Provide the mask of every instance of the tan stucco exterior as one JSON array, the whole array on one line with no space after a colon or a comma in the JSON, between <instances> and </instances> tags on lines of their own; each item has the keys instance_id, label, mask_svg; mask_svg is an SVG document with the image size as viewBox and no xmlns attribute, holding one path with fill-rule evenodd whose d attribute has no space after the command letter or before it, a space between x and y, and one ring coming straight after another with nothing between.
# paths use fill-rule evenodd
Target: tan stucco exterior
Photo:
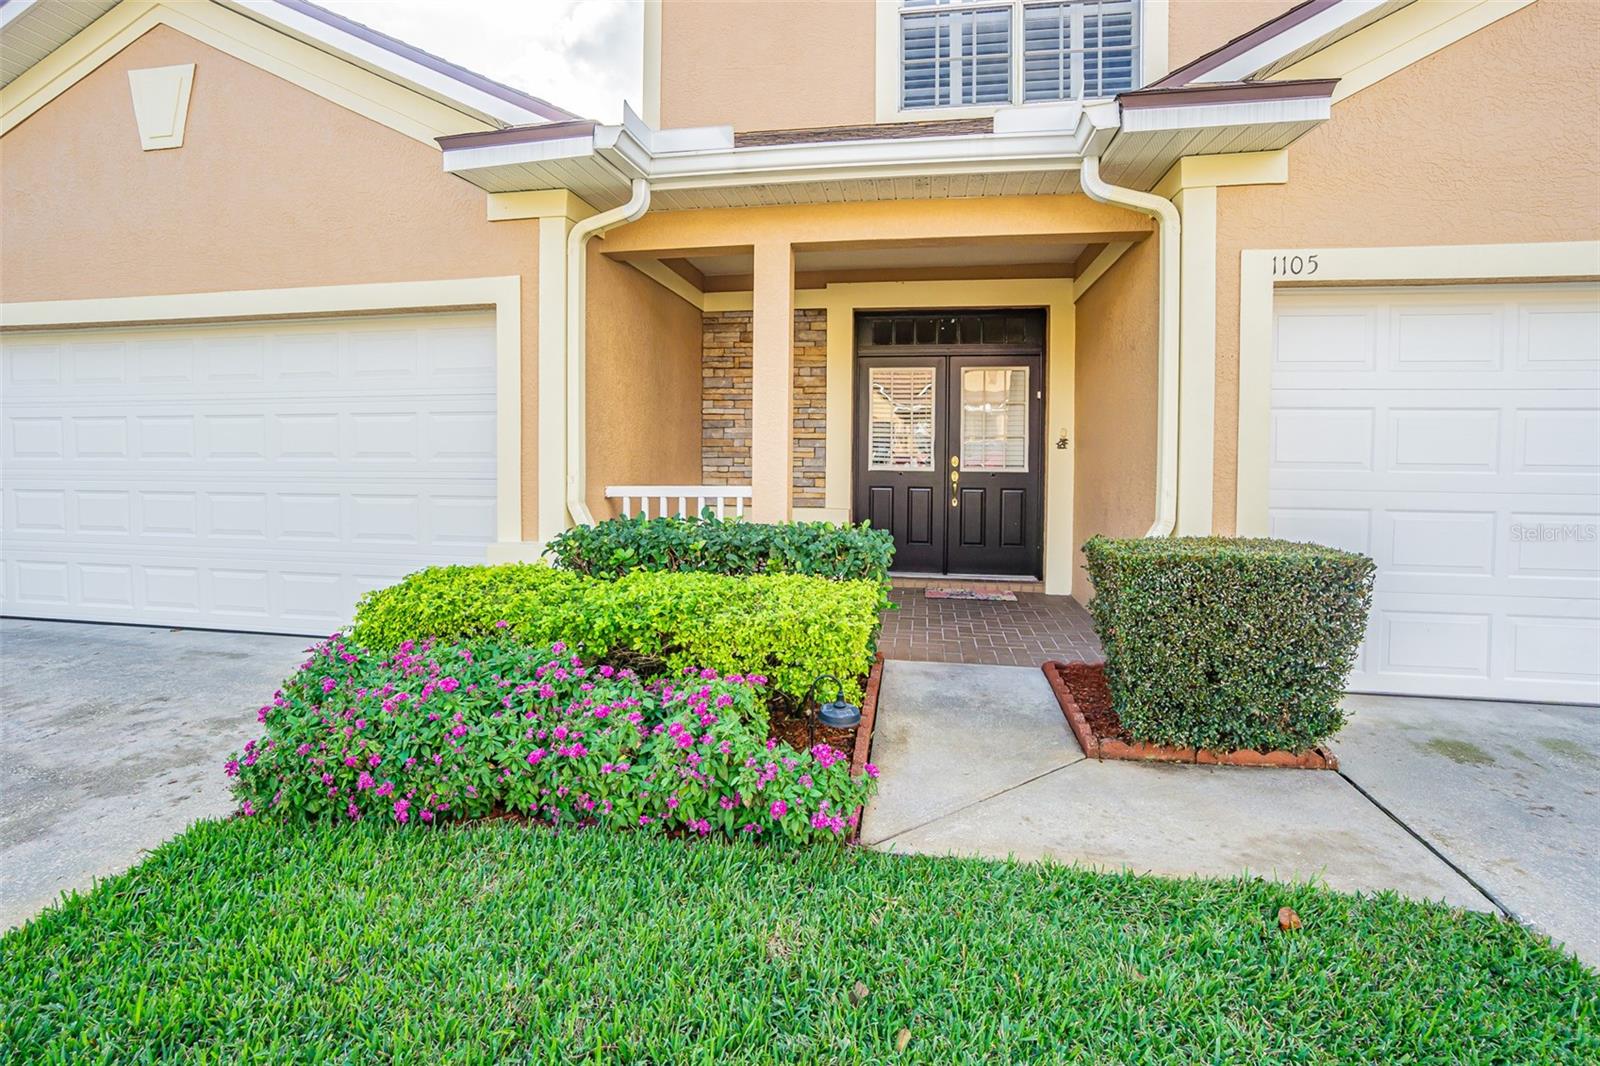
<instances>
[{"instance_id":1,"label":"tan stucco exterior","mask_svg":"<svg viewBox=\"0 0 1600 1066\"><path fill-rule=\"evenodd\" d=\"M736 131L872 123L875 105L873 0L822 0L752 3L742 0L664 0L661 17L660 118L664 127L731 124Z\"/></svg>"},{"instance_id":2,"label":"tan stucco exterior","mask_svg":"<svg viewBox=\"0 0 1600 1066\"><path fill-rule=\"evenodd\" d=\"M1215 474L1215 524L1220 533L1234 530L1237 453L1240 254L1244 249L1492 244L1600 239L1600 103L1595 87L1600 81L1600 6L1577 0L1540 0L1335 105L1332 119L1290 146L1288 184L1218 189Z\"/></svg>"},{"instance_id":3,"label":"tan stucco exterior","mask_svg":"<svg viewBox=\"0 0 1600 1066\"><path fill-rule=\"evenodd\" d=\"M587 393L588 507L596 518L611 517L616 508L603 497L607 484L698 484L701 480L700 415L701 311L628 265L602 256L603 240L593 240L588 254L588 388Z\"/></svg>"},{"instance_id":4,"label":"tan stucco exterior","mask_svg":"<svg viewBox=\"0 0 1600 1066\"><path fill-rule=\"evenodd\" d=\"M442 172L437 151L163 25L154 28L0 139L0 296L6 303L512 275L523 278L523 472L536 470L536 221L488 223L482 192ZM127 70L193 62L196 68L183 148L143 152L130 103ZM534 521L531 485L523 498L523 524Z\"/></svg>"},{"instance_id":5,"label":"tan stucco exterior","mask_svg":"<svg viewBox=\"0 0 1600 1066\"><path fill-rule=\"evenodd\" d=\"M1156 360L1158 321L1157 285L1158 243L1148 238L1132 247L1076 302L1075 456L1074 555L1072 595L1086 603L1091 592L1079 546L1092 535L1141 536L1155 517L1154 485L1156 462Z\"/></svg>"}]
</instances>

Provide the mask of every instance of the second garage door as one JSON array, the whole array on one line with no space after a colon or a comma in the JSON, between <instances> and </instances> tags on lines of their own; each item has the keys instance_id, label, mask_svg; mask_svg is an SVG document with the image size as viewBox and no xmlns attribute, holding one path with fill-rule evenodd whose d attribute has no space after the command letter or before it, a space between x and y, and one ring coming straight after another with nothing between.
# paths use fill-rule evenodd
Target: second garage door
<instances>
[{"instance_id":1,"label":"second garage door","mask_svg":"<svg viewBox=\"0 0 1600 1066\"><path fill-rule=\"evenodd\" d=\"M443 315L19 334L0 339L0 426L3 430L3 522L0 527L3 614L323 635L348 621L357 596L426 564L482 561L495 530L495 353L492 315Z\"/></svg>"},{"instance_id":2,"label":"second garage door","mask_svg":"<svg viewBox=\"0 0 1600 1066\"><path fill-rule=\"evenodd\" d=\"M1378 568L1371 624L1351 688L1361 691L1593 703L1600 698L1600 289L1587 285L1279 293L1275 326L1269 504L1272 535L1345 547L1372 555Z\"/></svg>"}]
</instances>

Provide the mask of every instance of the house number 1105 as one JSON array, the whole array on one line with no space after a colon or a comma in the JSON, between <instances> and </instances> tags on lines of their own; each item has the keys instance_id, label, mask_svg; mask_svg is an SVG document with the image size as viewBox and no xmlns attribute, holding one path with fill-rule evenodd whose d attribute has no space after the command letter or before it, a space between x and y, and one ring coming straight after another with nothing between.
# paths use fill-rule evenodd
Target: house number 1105
<instances>
[{"instance_id":1,"label":"house number 1105","mask_svg":"<svg viewBox=\"0 0 1600 1066\"><path fill-rule=\"evenodd\" d=\"M1316 273L1319 265L1317 253L1307 255L1273 255L1272 260L1272 276L1310 276Z\"/></svg>"}]
</instances>

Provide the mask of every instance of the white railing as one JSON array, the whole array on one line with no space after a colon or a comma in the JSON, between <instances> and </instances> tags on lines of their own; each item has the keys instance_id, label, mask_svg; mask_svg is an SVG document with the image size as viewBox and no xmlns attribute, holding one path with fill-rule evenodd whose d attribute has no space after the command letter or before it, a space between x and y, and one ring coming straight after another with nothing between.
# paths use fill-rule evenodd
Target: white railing
<instances>
[{"instance_id":1,"label":"white railing","mask_svg":"<svg viewBox=\"0 0 1600 1066\"><path fill-rule=\"evenodd\" d=\"M608 486L605 491L606 498L620 501L619 510L623 518L641 514L646 518L674 515L680 517L697 516L710 506L718 518L728 517L730 510L733 516L742 517L753 494L752 487L713 485L687 486L635 486ZM676 500L675 509L670 503Z\"/></svg>"}]
</instances>

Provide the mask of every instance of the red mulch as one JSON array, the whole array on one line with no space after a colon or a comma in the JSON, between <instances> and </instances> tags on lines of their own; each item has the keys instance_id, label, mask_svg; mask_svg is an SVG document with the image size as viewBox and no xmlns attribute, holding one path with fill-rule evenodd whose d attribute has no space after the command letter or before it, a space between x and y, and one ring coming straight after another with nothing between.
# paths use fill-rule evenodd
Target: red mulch
<instances>
[{"instance_id":1,"label":"red mulch","mask_svg":"<svg viewBox=\"0 0 1600 1066\"><path fill-rule=\"evenodd\" d=\"M1208 749L1180 748L1137 741L1127 734L1114 707L1102 664L1050 662L1043 668L1070 727L1085 755L1090 758L1312 769L1337 769L1337 758L1323 745L1304 752L1239 750L1221 752Z\"/></svg>"},{"instance_id":2,"label":"red mulch","mask_svg":"<svg viewBox=\"0 0 1600 1066\"><path fill-rule=\"evenodd\" d=\"M799 751L805 751L810 745L809 719L801 716L791 716L780 710L773 710L771 718L769 736L787 744ZM815 743L825 743L838 750L848 752L853 750L858 728L839 729L819 725L815 732Z\"/></svg>"}]
</instances>

